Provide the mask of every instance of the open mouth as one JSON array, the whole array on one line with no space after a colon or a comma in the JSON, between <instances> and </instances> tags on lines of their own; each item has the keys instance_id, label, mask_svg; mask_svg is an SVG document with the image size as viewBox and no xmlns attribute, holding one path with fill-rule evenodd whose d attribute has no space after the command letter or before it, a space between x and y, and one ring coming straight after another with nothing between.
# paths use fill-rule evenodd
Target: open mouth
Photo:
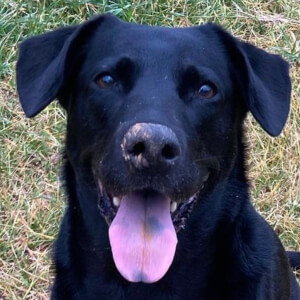
<instances>
[{"instance_id":1,"label":"open mouth","mask_svg":"<svg viewBox=\"0 0 300 300\"><path fill-rule=\"evenodd\" d=\"M199 190L189 198L177 201L172 201L170 198L170 209L169 209L172 221L174 225L176 232L185 227L185 223L196 204L197 204L199 195L204 188L205 183L204 181L200 190ZM105 219L109 227L117 213L120 206L122 199L126 196L114 196L106 192L100 180L98 180L98 186L99 196L98 207L101 214ZM136 193L144 194L144 196L150 193L159 195L161 193L150 190L144 189L142 190L137 190Z\"/></svg>"},{"instance_id":2,"label":"open mouth","mask_svg":"<svg viewBox=\"0 0 300 300\"><path fill-rule=\"evenodd\" d=\"M109 237L114 261L117 268L123 277L129 281L134 282L142 281L148 283L156 282L163 277L168 270L174 258L177 242L177 232L185 226L186 221L196 205L198 201L200 193L204 188L204 183L199 191L190 197L179 201L174 201L169 197L151 189L136 190L123 196L115 196L107 193L100 180L98 180L99 199L98 206L101 214L105 219L109 226Z\"/></svg>"}]
</instances>

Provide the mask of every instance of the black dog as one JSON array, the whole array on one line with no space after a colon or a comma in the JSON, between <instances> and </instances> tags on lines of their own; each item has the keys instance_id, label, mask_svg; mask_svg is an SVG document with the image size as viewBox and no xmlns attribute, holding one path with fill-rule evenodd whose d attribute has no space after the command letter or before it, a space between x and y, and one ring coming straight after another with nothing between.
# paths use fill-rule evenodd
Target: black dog
<instances>
[{"instance_id":1,"label":"black dog","mask_svg":"<svg viewBox=\"0 0 300 300\"><path fill-rule=\"evenodd\" d=\"M299 289L280 241L270 227L254 209L250 202L245 166L245 148L243 144L243 122L248 109L269 135L276 136L281 132L288 116L291 88L287 63L277 55L269 54L249 44L237 40L217 26L211 24L189 28L172 28L152 27L121 22L113 16L104 15L78 26L64 28L29 39L21 44L17 70L18 91L23 108L28 117L33 117L57 97L68 114L66 145L65 179L68 195L68 206L56 245L55 258L56 276L51 299L175 300L216 299L242 300L267 299L300 299Z\"/></svg>"}]
</instances>

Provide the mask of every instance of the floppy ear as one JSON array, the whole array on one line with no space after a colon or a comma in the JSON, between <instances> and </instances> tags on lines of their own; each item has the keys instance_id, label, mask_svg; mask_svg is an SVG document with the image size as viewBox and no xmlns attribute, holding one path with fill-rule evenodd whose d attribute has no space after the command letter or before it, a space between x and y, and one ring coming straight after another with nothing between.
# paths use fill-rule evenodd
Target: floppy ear
<instances>
[{"instance_id":1,"label":"floppy ear","mask_svg":"<svg viewBox=\"0 0 300 300\"><path fill-rule=\"evenodd\" d=\"M266 132L273 136L279 135L283 128L287 119L290 107L291 85L289 74L289 64L279 56L268 53L246 42L242 42L235 38L229 33L218 26L210 23L209 26L212 27L227 49L236 74L236 78L248 108L254 117Z\"/></svg>"},{"instance_id":2,"label":"floppy ear","mask_svg":"<svg viewBox=\"0 0 300 300\"><path fill-rule=\"evenodd\" d=\"M291 83L289 75L289 64L279 56L268 53L250 44L242 42L239 42L239 50L242 54L247 74L247 82L243 82L246 89L247 95L245 95L248 107L254 117L266 132L273 136L279 135L285 124L289 113L291 92Z\"/></svg>"},{"instance_id":3,"label":"floppy ear","mask_svg":"<svg viewBox=\"0 0 300 300\"><path fill-rule=\"evenodd\" d=\"M62 28L45 34L30 38L21 43L19 51L19 56L17 64L17 88L21 104L27 117L33 117L46 107L50 102L56 98L59 94L67 75L68 68L75 53L83 42L83 40L89 36L95 26L98 26L100 22L105 16L103 15L82 24L78 26Z\"/></svg>"}]
</instances>

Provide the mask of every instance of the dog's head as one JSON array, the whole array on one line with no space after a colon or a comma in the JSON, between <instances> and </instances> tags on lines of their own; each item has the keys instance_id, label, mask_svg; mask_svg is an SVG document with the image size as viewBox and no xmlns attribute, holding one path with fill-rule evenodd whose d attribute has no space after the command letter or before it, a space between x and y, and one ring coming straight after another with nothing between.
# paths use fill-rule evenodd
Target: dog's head
<instances>
[{"instance_id":1,"label":"dog's head","mask_svg":"<svg viewBox=\"0 0 300 300\"><path fill-rule=\"evenodd\" d=\"M176 232L183 227L194 207L214 185L227 177L232 168L237 154L242 122L248 109L269 135L276 136L281 132L288 114L291 90L287 63L278 56L267 53L249 44L238 41L219 27L211 24L188 28L167 28L146 26L121 22L115 17L104 15L78 26L65 28L31 38L21 44L17 70L17 84L21 103L27 116L32 118L57 97L68 114L67 145L68 157L77 173L94 177L97 186L100 212L109 225L110 242L116 266L124 277L131 281L155 282L163 276L172 262L177 243Z\"/></svg>"}]
</instances>

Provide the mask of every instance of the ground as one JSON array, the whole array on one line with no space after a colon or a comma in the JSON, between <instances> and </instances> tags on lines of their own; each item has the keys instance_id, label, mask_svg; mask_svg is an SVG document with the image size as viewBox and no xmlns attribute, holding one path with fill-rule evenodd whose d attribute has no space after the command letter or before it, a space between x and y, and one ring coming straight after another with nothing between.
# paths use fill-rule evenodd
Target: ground
<instances>
[{"instance_id":1,"label":"ground","mask_svg":"<svg viewBox=\"0 0 300 300\"><path fill-rule=\"evenodd\" d=\"M25 38L63 25L76 24L98 13L110 12L127 21L168 26L185 26L201 24L210 21L221 24L238 37L274 53L282 55L291 65L291 74L293 85L292 108L289 121L281 135L275 139L267 136L251 117L247 118L246 126L249 145L249 177L252 181L252 194L254 205L277 232L286 249L300 250L300 107L300 0L238 0L234 1L220 0L209 0L127 1L62 1L10 1L0 0L0 190L0 299L49 299L49 288L52 278L50 254L52 245L57 234L64 207L64 195L59 178L66 117L64 112L55 102L33 120L26 119L18 103L15 87L15 66L18 43Z\"/></svg>"}]
</instances>

